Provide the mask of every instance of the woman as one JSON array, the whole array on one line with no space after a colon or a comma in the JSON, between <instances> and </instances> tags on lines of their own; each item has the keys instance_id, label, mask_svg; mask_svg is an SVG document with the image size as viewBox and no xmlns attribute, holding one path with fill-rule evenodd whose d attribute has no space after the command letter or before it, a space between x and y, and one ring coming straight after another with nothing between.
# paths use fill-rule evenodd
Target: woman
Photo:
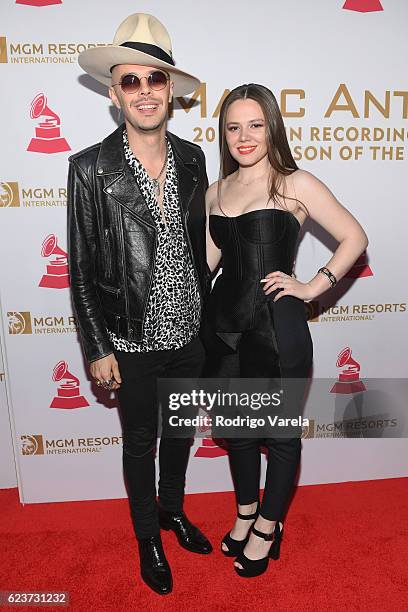
<instances>
[{"instance_id":1,"label":"woman","mask_svg":"<svg viewBox=\"0 0 408 612\"><path fill-rule=\"evenodd\" d=\"M207 254L209 267L213 273L222 259L222 273L218 276L209 299L204 328L214 333L205 374L209 377L264 377L280 376L282 380L306 380L312 364L312 343L306 317L304 301L312 300L335 284L349 270L368 244L367 236L358 222L336 199L326 186L309 172L298 169L290 150L279 108L273 93L262 85L251 84L237 87L226 98L221 109L219 126L221 165L220 180L211 185L207 192ZM299 437L262 439L268 450L268 461L263 499L259 505L260 439L228 439L230 464L238 502L238 514L233 528L223 539L221 549L225 555L237 557L234 566L240 576L258 576L267 569L269 558L278 559L283 527L283 519L293 488L301 454L301 442ZM308 216L317 222L340 243L333 256L308 282L301 282L292 275L296 244L300 228ZM299 388L288 386L287 401L302 404Z\"/></svg>"}]
</instances>

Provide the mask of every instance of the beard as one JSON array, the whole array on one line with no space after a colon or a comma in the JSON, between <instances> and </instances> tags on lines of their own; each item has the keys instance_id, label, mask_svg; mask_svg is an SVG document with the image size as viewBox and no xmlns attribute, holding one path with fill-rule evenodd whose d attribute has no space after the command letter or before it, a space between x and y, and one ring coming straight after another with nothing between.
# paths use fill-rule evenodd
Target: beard
<instances>
[{"instance_id":1,"label":"beard","mask_svg":"<svg viewBox=\"0 0 408 612\"><path fill-rule=\"evenodd\" d=\"M137 119L130 113L124 115L127 120L135 131L145 133L150 133L159 132L166 123L167 121L167 114L159 118L155 118L150 124L148 121L146 123L137 121Z\"/></svg>"}]
</instances>

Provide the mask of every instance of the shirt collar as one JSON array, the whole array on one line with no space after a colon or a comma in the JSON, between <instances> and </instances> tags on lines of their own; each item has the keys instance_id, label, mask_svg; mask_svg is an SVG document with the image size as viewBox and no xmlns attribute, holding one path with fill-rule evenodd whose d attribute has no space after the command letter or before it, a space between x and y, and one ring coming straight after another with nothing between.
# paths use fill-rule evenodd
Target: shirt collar
<instances>
[{"instance_id":1,"label":"shirt collar","mask_svg":"<svg viewBox=\"0 0 408 612\"><path fill-rule=\"evenodd\" d=\"M123 132L123 145L125 156L129 165L133 168L135 172L143 174L150 178L147 173L143 165L134 154L131 148L129 143L128 138L126 127L124 127ZM168 150L168 164L172 166L174 162L174 158L171 145L169 140L166 135L165 137Z\"/></svg>"}]
</instances>

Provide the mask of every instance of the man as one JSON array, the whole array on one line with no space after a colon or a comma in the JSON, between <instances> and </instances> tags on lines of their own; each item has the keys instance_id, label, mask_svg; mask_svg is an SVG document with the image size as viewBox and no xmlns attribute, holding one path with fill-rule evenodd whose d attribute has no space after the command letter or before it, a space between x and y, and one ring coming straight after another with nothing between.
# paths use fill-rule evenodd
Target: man
<instances>
[{"instance_id":1,"label":"man","mask_svg":"<svg viewBox=\"0 0 408 612\"><path fill-rule=\"evenodd\" d=\"M84 350L91 372L98 385L118 392L123 432L123 464L134 528L138 540L142 579L157 592L164 595L172 590L172 575L161 544L160 528L173 530L182 546L191 551L204 554L212 551L211 544L183 513L184 484L191 439L161 439L159 454L160 475L157 505L155 482L155 449L157 433L156 377L195 377L200 375L205 352L198 336L202 306L209 287L209 274L205 253L205 192L208 185L204 156L200 148L166 131L169 104L174 95L184 95L195 90L199 83L197 79L175 67L168 32L154 16L137 13L126 18L116 32L113 45L86 50L79 57L80 66L97 80L109 86L109 95L114 105L124 113L124 124L100 143L70 157L68 188L69 255L72 293Z\"/></svg>"}]
</instances>

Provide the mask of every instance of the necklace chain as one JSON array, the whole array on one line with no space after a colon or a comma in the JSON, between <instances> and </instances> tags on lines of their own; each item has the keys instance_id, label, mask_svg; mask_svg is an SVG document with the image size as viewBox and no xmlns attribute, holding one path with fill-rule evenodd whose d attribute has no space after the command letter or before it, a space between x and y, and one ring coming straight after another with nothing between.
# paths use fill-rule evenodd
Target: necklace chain
<instances>
[{"instance_id":1,"label":"necklace chain","mask_svg":"<svg viewBox=\"0 0 408 612\"><path fill-rule=\"evenodd\" d=\"M168 154L167 141L166 142L166 153L163 165L157 177L153 178L149 177L153 185L155 193L157 197L160 195L160 186L163 181L159 181L160 178L164 171L166 167L168 158Z\"/></svg>"},{"instance_id":2,"label":"necklace chain","mask_svg":"<svg viewBox=\"0 0 408 612\"><path fill-rule=\"evenodd\" d=\"M235 179L238 183L243 185L245 186L249 186L249 185L262 179L266 176L267 176L267 173L266 173L261 176L254 179L253 180L246 183L242 181L241 181L237 178Z\"/></svg>"}]
</instances>

